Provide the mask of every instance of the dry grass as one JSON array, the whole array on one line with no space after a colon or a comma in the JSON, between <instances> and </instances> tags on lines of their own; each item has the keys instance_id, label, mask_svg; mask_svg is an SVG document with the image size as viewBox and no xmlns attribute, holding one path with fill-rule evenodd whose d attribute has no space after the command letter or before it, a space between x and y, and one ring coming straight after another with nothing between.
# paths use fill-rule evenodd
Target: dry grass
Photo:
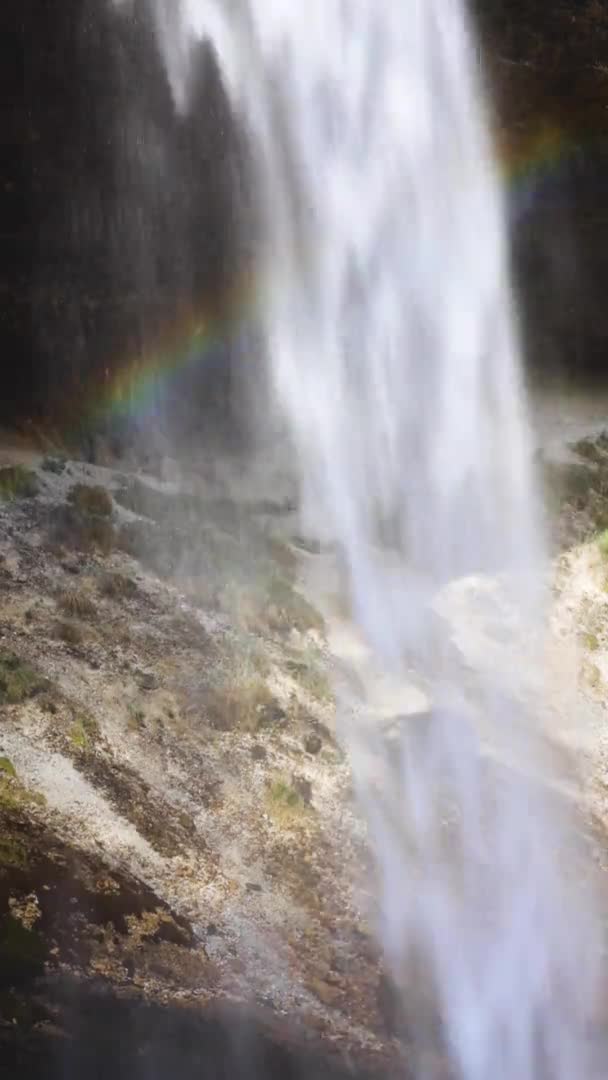
<instances>
[{"instance_id":1,"label":"dry grass","mask_svg":"<svg viewBox=\"0 0 608 1080\"><path fill-rule=\"evenodd\" d=\"M220 599L220 605L241 629L254 633L287 634L293 629L304 634L312 630L324 636L326 629L324 618L288 580L277 575L270 578L269 582L250 585L232 583L223 590Z\"/></svg>"},{"instance_id":2,"label":"dry grass","mask_svg":"<svg viewBox=\"0 0 608 1080\"><path fill-rule=\"evenodd\" d=\"M251 675L250 677L240 678L231 683L227 682L210 690L206 702L207 717L212 727L219 731L243 730L253 732L266 725L273 709L277 708L275 700L267 684L259 676Z\"/></svg>"},{"instance_id":3,"label":"dry grass","mask_svg":"<svg viewBox=\"0 0 608 1080\"><path fill-rule=\"evenodd\" d=\"M61 591L57 598L57 605L60 611L69 618L73 618L92 619L97 615L97 610L91 598L83 588L73 586Z\"/></svg>"},{"instance_id":4,"label":"dry grass","mask_svg":"<svg viewBox=\"0 0 608 1080\"><path fill-rule=\"evenodd\" d=\"M99 590L101 594L110 599L118 601L120 600L133 599L138 595L138 587L133 579L123 574L116 572L104 574L99 583Z\"/></svg>"}]
</instances>

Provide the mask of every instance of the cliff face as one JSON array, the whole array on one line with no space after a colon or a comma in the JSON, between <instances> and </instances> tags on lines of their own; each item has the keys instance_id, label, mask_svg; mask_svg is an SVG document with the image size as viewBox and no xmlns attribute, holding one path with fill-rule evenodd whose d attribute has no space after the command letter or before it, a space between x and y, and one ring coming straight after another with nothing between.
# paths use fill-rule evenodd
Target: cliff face
<instances>
[{"instance_id":1,"label":"cliff face","mask_svg":"<svg viewBox=\"0 0 608 1080\"><path fill-rule=\"evenodd\" d=\"M145 1L116 7L107 0L9 1L3 7L3 63L9 74L7 122L9 152L4 180L4 252L0 273L5 296L2 350L11 359L2 396L5 419L39 415L74 424L85 390L93 397L122 364L147 361L158 344L187 336L194 319L205 313L211 318L222 306L235 278L246 272L248 256L245 248L246 156L244 140L231 116L213 54L202 46L195 62L197 77L188 113L177 114ZM229 366L222 357L211 374L199 368L198 384L179 387L184 402L194 393L200 403L222 403Z\"/></svg>"},{"instance_id":2,"label":"cliff face","mask_svg":"<svg viewBox=\"0 0 608 1080\"><path fill-rule=\"evenodd\" d=\"M546 4L533 0L476 0L475 9L484 42L488 82L494 96L498 145L503 158L511 205L514 269L525 332L529 369L541 380L553 374L574 379L589 376L606 379L606 347L608 343L605 296L608 285L608 201L606 179L608 172L608 4L603 0Z\"/></svg>"},{"instance_id":3,"label":"cliff face","mask_svg":"<svg viewBox=\"0 0 608 1080\"><path fill-rule=\"evenodd\" d=\"M239 358L232 319L225 319L251 268L255 249L255 201L246 139L231 113L212 52L200 47L193 97L185 115L177 114L145 0L116 5L105 0L6 0L2 12L2 62L7 82L0 283L5 300L0 324L5 368L1 410L5 421L35 417L59 422L73 432L83 425L83 399L94 403L125 364L144 366L184 345L202 316L223 326L222 343L174 384L164 409L174 420L172 431L203 426L228 414ZM474 13L481 29L488 82L495 99L497 135L511 192L514 262L532 372L603 373L607 329L604 296L608 279L606 186L608 119L608 8L604 0L546 5L534 0L476 0Z\"/></svg>"}]
</instances>

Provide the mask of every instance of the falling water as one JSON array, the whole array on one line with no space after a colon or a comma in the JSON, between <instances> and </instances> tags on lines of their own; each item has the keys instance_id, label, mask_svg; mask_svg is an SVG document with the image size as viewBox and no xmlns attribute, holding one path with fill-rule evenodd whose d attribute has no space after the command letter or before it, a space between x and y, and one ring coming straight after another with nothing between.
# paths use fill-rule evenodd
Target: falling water
<instances>
[{"instance_id":1,"label":"falling water","mask_svg":"<svg viewBox=\"0 0 608 1080\"><path fill-rule=\"evenodd\" d=\"M256 149L265 215L264 314L273 383L297 452L306 514L325 538L336 545L348 569L356 618L380 665L397 674L406 657L425 654L438 707L416 746L406 736L378 790L365 763L384 751L372 724L361 743L352 738L353 766L380 872L380 929L395 983L407 998L415 958L423 964L442 1038L456 1076L469 1080L581 1080L591 1075L585 1018L592 990L593 918L574 897L563 868L567 826L542 786L514 765L491 768L471 727L459 719L466 689L429 632L431 605L445 583L473 574L499 575L524 629L536 640L543 549L537 523L516 329L509 286L502 196L480 93L478 55L461 0L249 0L240 3L188 0L183 11L186 26L213 37L236 106L243 111ZM484 739L507 758L511 741L520 765L537 751L538 742L490 678L478 687L477 714L483 717ZM186 94L187 64L172 38L170 70L178 96ZM419 1016L412 1037L425 1027Z\"/></svg>"}]
</instances>

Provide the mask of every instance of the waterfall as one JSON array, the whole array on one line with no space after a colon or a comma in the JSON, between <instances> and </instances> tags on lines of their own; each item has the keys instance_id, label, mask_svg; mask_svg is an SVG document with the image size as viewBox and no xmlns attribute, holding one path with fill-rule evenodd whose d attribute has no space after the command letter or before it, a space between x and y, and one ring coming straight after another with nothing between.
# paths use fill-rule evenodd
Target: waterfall
<instances>
[{"instance_id":1,"label":"waterfall","mask_svg":"<svg viewBox=\"0 0 608 1080\"><path fill-rule=\"evenodd\" d=\"M430 633L432 606L445 585L475 574L499 577L518 616L519 634L537 642L542 628L543 543L532 479L530 444L509 275L503 198L484 106L476 44L461 0L182 0L183 33L209 34L215 44L235 107L242 111L255 150L266 229L261 273L265 325L272 382L296 451L307 518L339 550L348 570L355 617L380 666L397 674L406 657L424 651L436 704L421 740L402 739L379 790L365 771L370 754L384 755L379 729L352 740L353 769L380 875L380 931L394 980L406 1003L413 970L424 969L446 1052L461 1080L581 1080L591 1075L587 1023L597 950L594 913L563 871L572 836L567 816L528 767L543 740L502 691L504 683L487 676L478 689L476 711L483 718L484 738L503 762L512 751L518 765L490 766L474 727L461 719L465 688ZM181 97L187 92L187 65L171 37L172 77Z\"/></svg>"}]
</instances>

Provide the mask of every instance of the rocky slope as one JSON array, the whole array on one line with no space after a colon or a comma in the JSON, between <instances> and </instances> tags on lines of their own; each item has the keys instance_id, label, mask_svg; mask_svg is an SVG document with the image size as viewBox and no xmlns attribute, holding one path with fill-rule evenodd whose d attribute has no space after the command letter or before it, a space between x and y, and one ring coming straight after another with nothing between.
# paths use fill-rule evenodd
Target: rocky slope
<instances>
[{"instance_id":1,"label":"rocky slope","mask_svg":"<svg viewBox=\"0 0 608 1080\"><path fill-rule=\"evenodd\" d=\"M407 1016L398 1009L373 936L372 863L354 801L332 692L339 689L341 721L350 725L351 741L370 724L382 726L387 750L429 715L430 683L421 657L412 658L405 680L387 680L376 668L350 618L342 577L334 555L300 534L292 495L284 478L260 469L165 468L164 478L58 458L11 445L0 450L0 1058L16 1076L42 1077L50 1059L69 1077L84 1069L79 1028L100 1048L106 1075L129 1074L139 1051L148 1063L172 1049L183 1075L197 1075L199 1057L176 1048L207 1040L225 1056L226 1029L238 1021L263 1055L278 1055L287 1076L322 1047L314 1075L350 1066L385 1077L408 1062ZM540 461L555 535L554 601L549 639L543 645L549 679L539 677L511 615L503 582L476 577L450 584L437 599L431 646L460 668L474 719L477 688L489 669L519 714L542 709L562 796L579 806L586 849L605 891L606 763L605 715L608 675L608 543L608 440L599 431L557 462ZM405 1002L432 1009L422 981L413 979ZM108 1038L109 1015L126 1047L120 1067ZM428 1075L447 1075L443 1061L429 1045ZM383 784L383 762L372 761Z\"/></svg>"},{"instance_id":2,"label":"rocky slope","mask_svg":"<svg viewBox=\"0 0 608 1080\"><path fill-rule=\"evenodd\" d=\"M379 957L371 939L363 895L356 895L366 857L362 828L352 809L347 762L333 734L333 704L323 618L297 588L298 542L286 502L232 500L208 483L173 485L62 459L7 453L0 475L0 927L1 1017L11 1038L32 1021L31 984L42 977L94 980L165 1002L236 1002L260 1009L274 1021L287 1015L340 1048L357 1048L358 1061L386 1055L386 1026L378 1007Z\"/></svg>"}]
</instances>

